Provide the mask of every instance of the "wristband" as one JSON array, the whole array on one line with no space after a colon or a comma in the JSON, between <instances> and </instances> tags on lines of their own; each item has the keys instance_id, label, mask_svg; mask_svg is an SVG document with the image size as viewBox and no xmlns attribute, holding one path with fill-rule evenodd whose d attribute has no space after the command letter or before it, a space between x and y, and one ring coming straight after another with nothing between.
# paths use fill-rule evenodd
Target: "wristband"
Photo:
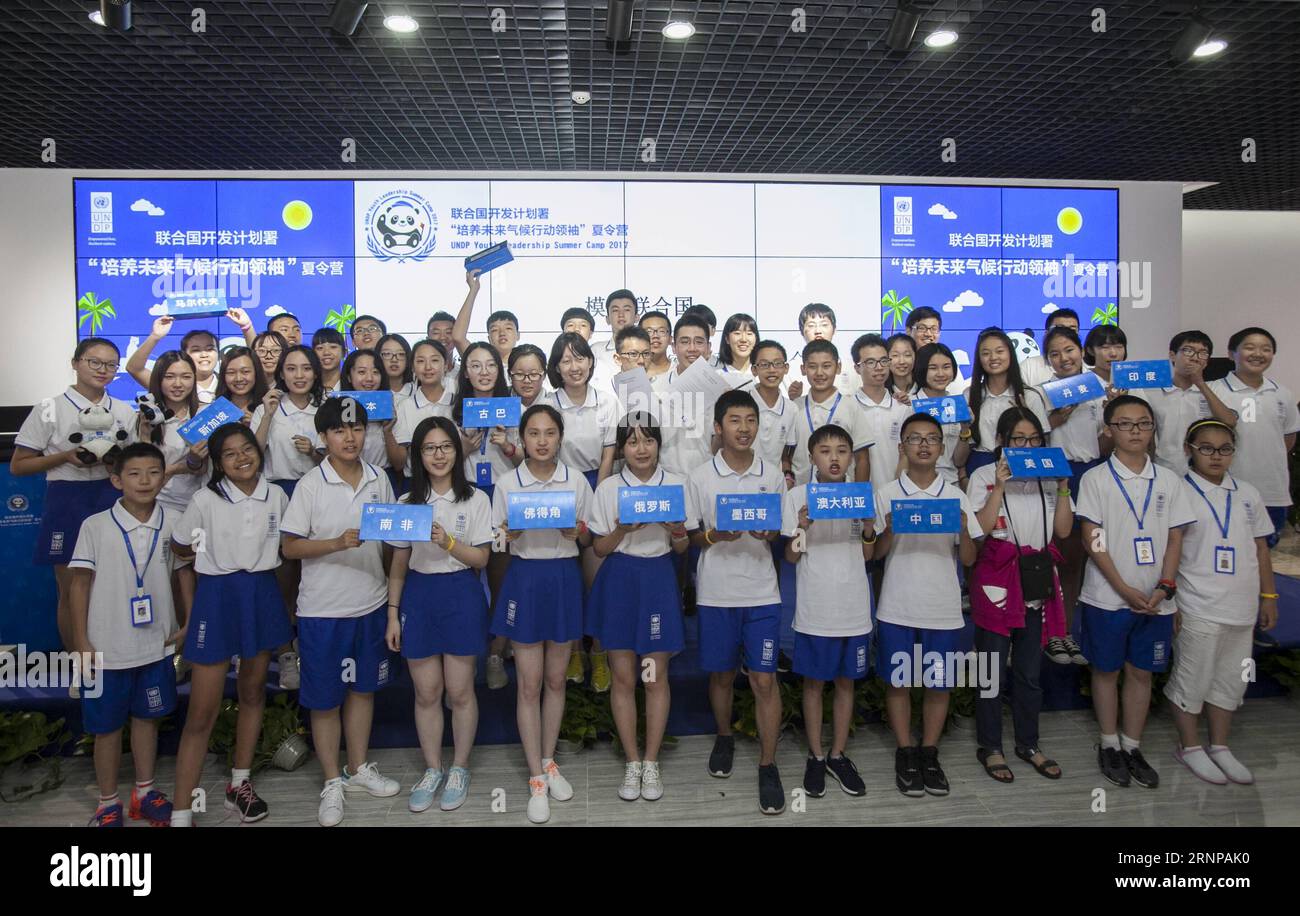
<instances>
[{"instance_id":1,"label":"wristband","mask_svg":"<svg viewBox=\"0 0 1300 916\"><path fill-rule=\"evenodd\" d=\"M706 529L704 534L704 538L707 544L711 546L715 543L712 537L712 530Z\"/></svg>"},{"instance_id":2,"label":"wristband","mask_svg":"<svg viewBox=\"0 0 1300 916\"><path fill-rule=\"evenodd\" d=\"M506 454L508 458L512 458L516 455L517 451L516 447L512 444L507 443L510 450Z\"/></svg>"},{"instance_id":3,"label":"wristband","mask_svg":"<svg viewBox=\"0 0 1300 916\"><path fill-rule=\"evenodd\" d=\"M578 519L575 526L580 535L586 534L587 530L587 525L584 520Z\"/></svg>"},{"instance_id":4,"label":"wristband","mask_svg":"<svg viewBox=\"0 0 1300 916\"><path fill-rule=\"evenodd\" d=\"M670 537L674 540L680 540L688 537L688 532L684 527L670 531Z\"/></svg>"},{"instance_id":5,"label":"wristband","mask_svg":"<svg viewBox=\"0 0 1300 916\"><path fill-rule=\"evenodd\" d=\"M864 544L872 544L877 540L877 536L874 530L874 527L871 528L871 536L867 538L867 529L865 526L861 538L861 539Z\"/></svg>"},{"instance_id":6,"label":"wristband","mask_svg":"<svg viewBox=\"0 0 1300 916\"><path fill-rule=\"evenodd\" d=\"M400 605L391 603L390 603L386 606L389 608L395 608L400 609Z\"/></svg>"},{"instance_id":7,"label":"wristband","mask_svg":"<svg viewBox=\"0 0 1300 916\"><path fill-rule=\"evenodd\" d=\"M448 534L449 543L445 549L449 554L454 547L457 542L455 537L449 533Z\"/></svg>"},{"instance_id":8,"label":"wristband","mask_svg":"<svg viewBox=\"0 0 1300 916\"><path fill-rule=\"evenodd\" d=\"M969 428L959 433L959 438L962 440L969 440L973 438L973 431Z\"/></svg>"},{"instance_id":9,"label":"wristband","mask_svg":"<svg viewBox=\"0 0 1300 916\"><path fill-rule=\"evenodd\" d=\"M1280 598L1279 594L1275 593L1265 593L1261 592L1259 596L1262 599L1267 599L1276 600Z\"/></svg>"}]
</instances>

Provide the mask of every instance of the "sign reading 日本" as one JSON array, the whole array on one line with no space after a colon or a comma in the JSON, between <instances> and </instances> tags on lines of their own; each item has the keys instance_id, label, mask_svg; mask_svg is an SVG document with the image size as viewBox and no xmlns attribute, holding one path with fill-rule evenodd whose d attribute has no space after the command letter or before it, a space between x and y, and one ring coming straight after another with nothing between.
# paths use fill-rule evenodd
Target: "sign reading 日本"
<instances>
[{"instance_id":1,"label":"sign reading \u65e5\u672c","mask_svg":"<svg viewBox=\"0 0 1300 916\"><path fill-rule=\"evenodd\" d=\"M394 418L393 401L392 391L338 391L330 393L330 397L348 397L353 399L364 408L369 422L390 420Z\"/></svg>"}]
</instances>

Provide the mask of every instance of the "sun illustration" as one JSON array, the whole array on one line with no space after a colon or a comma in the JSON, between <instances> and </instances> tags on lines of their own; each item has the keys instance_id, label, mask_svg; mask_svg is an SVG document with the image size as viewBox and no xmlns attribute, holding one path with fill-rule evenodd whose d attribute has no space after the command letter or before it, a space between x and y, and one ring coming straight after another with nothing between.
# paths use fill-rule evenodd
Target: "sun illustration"
<instances>
[{"instance_id":1,"label":"sun illustration","mask_svg":"<svg viewBox=\"0 0 1300 916\"><path fill-rule=\"evenodd\" d=\"M1058 228L1064 233L1068 235L1072 235L1078 232L1082 228L1083 222L1083 217L1079 210L1073 207L1065 207L1058 212L1057 219Z\"/></svg>"},{"instance_id":2,"label":"sun illustration","mask_svg":"<svg viewBox=\"0 0 1300 916\"><path fill-rule=\"evenodd\" d=\"M300 230L307 228L311 223L313 216L312 210L307 202L300 200L292 200L285 205L282 212L282 220L289 229Z\"/></svg>"}]
</instances>

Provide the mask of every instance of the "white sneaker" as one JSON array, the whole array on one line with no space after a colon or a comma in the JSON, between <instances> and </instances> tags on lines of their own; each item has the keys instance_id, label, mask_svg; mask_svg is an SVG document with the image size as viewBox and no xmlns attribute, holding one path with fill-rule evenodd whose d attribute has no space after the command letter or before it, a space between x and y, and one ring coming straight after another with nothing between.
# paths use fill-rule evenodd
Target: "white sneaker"
<instances>
[{"instance_id":1,"label":"white sneaker","mask_svg":"<svg viewBox=\"0 0 1300 916\"><path fill-rule=\"evenodd\" d=\"M288 651L278 656L279 669L279 687L283 690L299 690L300 684L299 655L293 651Z\"/></svg>"},{"instance_id":2,"label":"white sneaker","mask_svg":"<svg viewBox=\"0 0 1300 916\"><path fill-rule=\"evenodd\" d=\"M550 815L550 809L548 797L548 782L544 774L543 776L530 778L529 782L530 796L527 808L528 820L535 824L542 824L548 822Z\"/></svg>"},{"instance_id":3,"label":"white sneaker","mask_svg":"<svg viewBox=\"0 0 1300 916\"><path fill-rule=\"evenodd\" d=\"M340 777L326 782L320 796L321 800L318 810L318 821L321 826L328 827L336 826L342 821L344 813L344 783Z\"/></svg>"},{"instance_id":4,"label":"white sneaker","mask_svg":"<svg viewBox=\"0 0 1300 916\"><path fill-rule=\"evenodd\" d=\"M545 759L543 763L543 774L547 780L550 796L558 801L568 801L573 797L574 791L571 785L559 770L553 759Z\"/></svg>"},{"instance_id":5,"label":"white sneaker","mask_svg":"<svg viewBox=\"0 0 1300 916\"><path fill-rule=\"evenodd\" d=\"M1174 757L1185 766L1196 776L1206 782L1216 785L1225 785L1228 780L1201 746L1190 748L1177 747L1174 752Z\"/></svg>"},{"instance_id":6,"label":"white sneaker","mask_svg":"<svg viewBox=\"0 0 1300 916\"><path fill-rule=\"evenodd\" d=\"M1252 772L1235 758L1227 746L1212 747L1207 751L1210 758L1213 762L1232 783L1248 785L1254 783L1254 778Z\"/></svg>"},{"instance_id":7,"label":"white sneaker","mask_svg":"<svg viewBox=\"0 0 1300 916\"><path fill-rule=\"evenodd\" d=\"M375 797L385 798L397 795L401 789L399 783L395 780L382 776L374 763L366 762L359 768L355 774L349 774L345 766L343 773L343 780L345 789L350 792L365 792Z\"/></svg>"},{"instance_id":8,"label":"white sneaker","mask_svg":"<svg viewBox=\"0 0 1300 916\"><path fill-rule=\"evenodd\" d=\"M661 798L664 792L663 785L660 778L660 770L658 761L644 761L642 765L641 788L641 797L648 801L655 801Z\"/></svg>"},{"instance_id":9,"label":"white sneaker","mask_svg":"<svg viewBox=\"0 0 1300 916\"><path fill-rule=\"evenodd\" d=\"M487 659L486 672L486 681L489 689L502 689L508 685L508 677L502 657L498 655L489 655Z\"/></svg>"},{"instance_id":10,"label":"white sneaker","mask_svg":"<svg viewBox=\"0 0 1300 916\"><path fill-rule=\"evenodd\" d=\"M618 791L619 797L626 801L633 801L640 797L642 789L642 765L640 761L626 763L624 779Z\"/></svg>"}]
</instances>

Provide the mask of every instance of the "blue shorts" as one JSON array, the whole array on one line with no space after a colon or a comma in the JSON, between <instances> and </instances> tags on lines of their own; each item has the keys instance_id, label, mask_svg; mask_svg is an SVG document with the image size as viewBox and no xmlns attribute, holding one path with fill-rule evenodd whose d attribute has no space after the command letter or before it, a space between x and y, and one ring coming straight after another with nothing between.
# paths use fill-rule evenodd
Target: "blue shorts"
<instances>
[{"instance_id":1,"label":"blue shorts","mask_svg":"<svg viewBox=\"0 0 1300 916\"><path fill-rule=\"evenodd\" d=\"M225 663L233 656L252 658L261 652L275 649L292 639L293 633L273 569L257 572L240 571L223 575L199 575L183 653L186 660L201 664Z\"/></svg>"},{"instance_id":2,"label":"blue shorts","mask_svg":"<svg viewBox=\"0 0 1300 916\"><path fill-rule=\"evenodd\" d=\"M956 685L960 664L948 664L960 651L963 629L940 630L900 625L879 620L875 631L878 675L891 687L908 687L919 686L939 690L950 690Z\"/></svg>"},{"instance_id":3,"label":"blue shorts","mask_svg":"<svg viewBox=\"0 0 1300 916\"><path fill-rule=\"evenodd\" d=\"M498 594L490 628L492 634L506 637L519 644L533 644L546 641L566 642L583 637L583 581L578 558L528 559L512 556Z\"/></svg>"},{"instance_id":4,"label":"blue shorts","mask_svg":"<svg viewBox=\"0 0 1300 916\"><path fill-rule=\"evenodd\" d=\"M347 692L372 693L387 685L392 680L392 661L386 644L387 608L381 607L363 616L346 618L298 617L298 636L301 676L299 701L301 706L313 710L329 710L341 706Z\"/></svg>"},{"instance_id":5,"label":"blue shorts","mask_svg":"<svg viewBox=\"0 0 1300 916\"><path fill-rule=\"evenodd\" d=\"M93 686L87 678L81 686L83 726L85 731L93 735L111 734L125 726L130 717L145 719L159 718L173 712L177 706L176 674L172 656L168 655L156 662L128 669L96 671ZM99 695L92 697L88 695L97 689Z\"/></svg>"},{"instance_id":6,"label":"blue shorts","mask_svg":"<svg viewBox=\"0 0 1300 916\"><path fill-rule=\"evenodd\" d=\"M474 657L483 652L488 642L488 608L484 588L477 575L468 568L454 572L437 574L428 574L412 571L407 574L401 598L401 656L410 659L421 659L443 654Z\"/></svg>"},{"instance_id":7,"label":"blue shorts","mask_svg":"<svg viewBox=\"0 0 1300 916\"><path fill-rule=\"evenodd\" d=\"M1162 673L1168 668L1173 640L1173 615L1138 614L1126 608L1118 610L1106 610L1079 601L1078 608L1081 612L1081 636L1080 647L1095 670L1108 673L1119 671L1126 661L1137 669Z\"/></svg>"},{"instance_id":8,"label":"blue shorts","mask_svg":"<svg viewBox=\"0 0 1300 916\"><path fill-rule=\"evenodd\" d=\"M1081 477L1088 471L1102 464L1105 459L1100 458L1088 461L1070 461L1071 475L1069 487L1072 499L1077 502ZM1076 519L1076 527L1080 520Z\"/></svg>"},{"instance_id":9,"label":"blue shorts","mask_svg":"<svg viewBox=\"0 0 1300 916\"><path fill-rule=\"evenodd\" d=\"M92 515L110 508L121 494L111 483L109 478L91 481L64 481L56 480L47 482L43 511L37 536L33 558L34 565L66 565L73 557L78 536L83 522Z\"/></svg>"},{"instance_id":10,"label":"blue shorts","mask_svg":"<svg viewBox=\"0 0 1300 916\"><path fill-rule=\"evenodd\" d=\"M1286 506L1269 506L1265 508L1274 527L1274 533L1266 538L1267 545L1270 549L1276 546L1284 529L1290 507Z\"/></svg>"},{"instance_id":11,"label":"blue shorts","mask_svg":"<svg viewBox=\"0 0 1300 916\"><path fill-rule=\"evenodd\" d=\"M781 615L781 604L771 604L757 607L723 607L698 605L699 647L701 669L712 672L728 672L738 669L743 646L745 663L752 672L775 673L777 669Z\"/></svg>"},{"instance_id":12,"label":"blue shorts","mask_svg":"<svg viewBox=\"0 0 1300 916\"><path fill-rule=\"evenodd\" d=\"M640 655L656 652L678 652L685 646L683 618L671 553L652 558L636 557L616 552L606 557L596 575L588 602L587 634L597 638L606 649L632 651Z\"/></svg>"},{"instance_id":13,"label":"blue shorts","mask_svg":"<svg viewBox=\"0 0 1300 916\"><path fill-rule=\"evenodd\" d=\"M866 676L868 669L870 633L846 637L815 636L796 632L793 659L793 671L807 678L820 681L830 681L836 678L860 679Z\"/></svg>"},{"instance_id":14,"label":"blue shorts","mask_svg":"<svg viewBox=\"0 0 1300 916\"><path fill-rule=\"evenodd\" d=\"M299 479L274 479L271 482L281 487L284 491L287 497L291 499L298 480Z\"/></svg>"}]
</instances>

